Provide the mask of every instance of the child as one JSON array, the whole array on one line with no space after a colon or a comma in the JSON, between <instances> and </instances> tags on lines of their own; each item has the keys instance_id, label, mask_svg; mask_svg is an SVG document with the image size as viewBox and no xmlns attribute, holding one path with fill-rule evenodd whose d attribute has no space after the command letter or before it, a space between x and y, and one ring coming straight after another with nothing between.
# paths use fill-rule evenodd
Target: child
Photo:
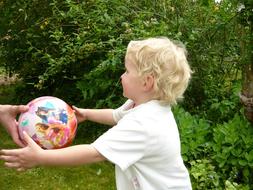
<instances>
[{"instance_id":1,"label":"child","mask_svg":"<svg viewBox=\"0 0 253 190\"><path fill-rule=\"evenodd\" d=\"M89 145L80 145L54 150L43 150L36 144L25 133L25 139L28 145L24 149L8 150L1 150L1 159L5 161L6 166L19 170L23 170L40 165L48 166L53 165L78 165L106 160L115 164L116 172L116 182L118 190L160 190L175 189L185 190L192 189L188 172L183 162L180 151L180 140L177 126L172 112L170 106L176 104L177 100L181 98L188 84L191 74L191 70L187 62L185 49L166 38L150 38L150 39L138 41L131 41L128 46L125 58L125 72L121 77L123 89L123 96L129 99L119 109L81 109L74 107L78 121L79 122L87 120L114 126L96 140L96 141Z\"/></svg>"}]
</instances>

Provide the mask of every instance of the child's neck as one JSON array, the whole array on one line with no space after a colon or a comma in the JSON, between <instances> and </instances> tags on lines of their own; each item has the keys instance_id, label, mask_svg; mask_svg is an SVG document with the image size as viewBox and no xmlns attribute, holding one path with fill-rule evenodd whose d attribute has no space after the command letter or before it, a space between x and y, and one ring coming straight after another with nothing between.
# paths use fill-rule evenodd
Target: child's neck
<instances>
[{"instance_id":1,"label":"child's neck","mask_svg":"<svg viewBox=\"0 0 253 190\"><path fill-rule=\"evenodd\" d=\"M139 101L135 100L132 101L134 102L132 108L136 107L140 105L148 102L153 100L155 100L151 98L149 99L144 99L140 101L139 99Z\"/></svg>"}]
</instances>

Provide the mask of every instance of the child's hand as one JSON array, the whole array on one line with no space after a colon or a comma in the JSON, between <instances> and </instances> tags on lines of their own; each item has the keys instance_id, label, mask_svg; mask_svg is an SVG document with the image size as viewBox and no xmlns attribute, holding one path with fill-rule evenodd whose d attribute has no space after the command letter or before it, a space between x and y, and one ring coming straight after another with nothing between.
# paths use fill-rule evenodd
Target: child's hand
<instances>
[{"instance_id":1,"label":"child's hand","mask_svg":"<svg viewBox=\"0 0 253 190\"><path fill-rule=\"evenodd\" d=\"M88 119L87 116L87 109L84 109L78 108L74 106L71 107L74 109L77 120L78 123L82 122Z\"/></svg>"},{"instance_id":2,"label":"child's hand","mask_svg":"<svg viewBox=\"0 0 253 190\"><path fill-rule=\"evenodd\" d=\"M18 149L6 150L1 150L0 153L0 159L5 161L5 166L16 169L18 171L23 171L25 170L36 166L39 165L40 156L41 154L44 150L34 142L32 138L28 136L28 135L25 131L24 133L24 139L27 144L27 146L23 148Z\"/></svg>"}]
</instances>

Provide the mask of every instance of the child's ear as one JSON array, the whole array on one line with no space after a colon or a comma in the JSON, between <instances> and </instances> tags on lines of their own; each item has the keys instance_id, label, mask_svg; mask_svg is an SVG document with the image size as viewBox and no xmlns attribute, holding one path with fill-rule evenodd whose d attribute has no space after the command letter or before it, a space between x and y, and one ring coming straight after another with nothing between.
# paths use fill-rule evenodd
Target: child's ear
<instances>
[{"instance_id":1,"label":"child's ear","mask_svg":"<svg viewBox=\"0 0 253 190\"><path fill-rule=\"evenodd\" d=\"M144 85L143 86L145 91L149 91L153 89L154 83L154 76L150 74L149 74L145 76L144 79L144 84L143 82Z\"/></svg>"}]
</instances>

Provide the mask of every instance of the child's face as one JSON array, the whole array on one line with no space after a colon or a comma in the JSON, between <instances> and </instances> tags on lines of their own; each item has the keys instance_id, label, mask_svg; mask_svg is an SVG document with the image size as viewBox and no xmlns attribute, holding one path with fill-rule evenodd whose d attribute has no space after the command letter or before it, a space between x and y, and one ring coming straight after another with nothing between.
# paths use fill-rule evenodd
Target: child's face
<instances>
[{"instance_id":1,"label":"child's face","mask_svg":"<svg viewBox=\"0 0 253 190\"><path fill-rule=\"evenodd\" d=\"M126 54L125 61L125 71L121 76L121 81L123 89L123 96L134 101L137 101L141 96L142 83L143 83L141 78L138 74L137 69L133 61L133 59L131 59L131 56L127 56Z\"/></svg>"}]
</instances>

